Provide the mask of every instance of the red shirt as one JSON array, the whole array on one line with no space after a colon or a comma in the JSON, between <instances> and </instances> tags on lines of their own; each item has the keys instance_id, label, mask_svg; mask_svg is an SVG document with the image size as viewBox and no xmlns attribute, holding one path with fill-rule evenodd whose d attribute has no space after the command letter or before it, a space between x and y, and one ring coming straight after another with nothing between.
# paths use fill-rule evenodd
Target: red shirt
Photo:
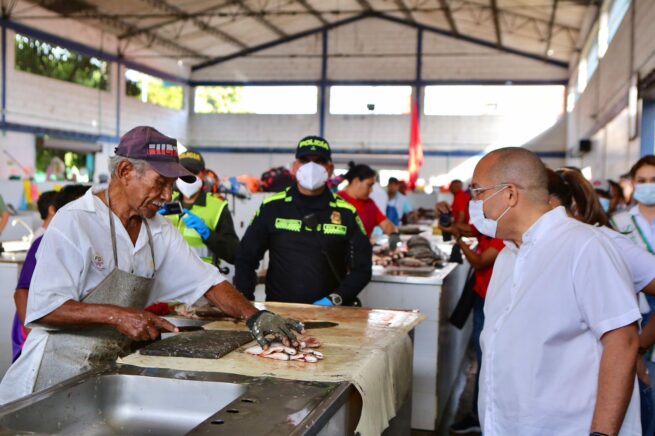
<instances>
[{"instance_id":1,"label":"red shirt","mask_svg":"<svg viewBox=\"0 0 655 436\"><path fill-rule=\"evenodd\" d=\"M461 212L465 213L464 214L464 221L460 221L463 223L468 224L470 219L469 214L469 203L471 199L471 195L467 192L462 190L455 194L453 202L451 207L453 216L456 221L458 217Z\"/></svg>"},{"instance_id":2,"label":"red shirt","mask_svg":"<svg viewBox=\"0 0 655 436\"><path fill-rule=\"evenodd\" d=\"M500 253L505 246L503 240L489 237L478 232L476 228L472 226L474 236L478 239L477 254L480 255L489 249L495 249ZM476 278L475 281L474 289L477 294L483 298L485 298L492 275L493 271L493 266L487 268L475 271Z\"/></svg>"},{"instance_id":3,"label":"red shirt","mask_svg":"<svg viewBox=\"0 0 655 436\"><path fill-rule=\"evenodd\" d=\"M381 212L373 200L369 199L365 200L358 200L348 195L345 191L342 191L337 194L355 207L360 218L364 226L367 236L370 237L373 230L380 223L387 219L385 215Z\"/></svg>"}]
</instances>

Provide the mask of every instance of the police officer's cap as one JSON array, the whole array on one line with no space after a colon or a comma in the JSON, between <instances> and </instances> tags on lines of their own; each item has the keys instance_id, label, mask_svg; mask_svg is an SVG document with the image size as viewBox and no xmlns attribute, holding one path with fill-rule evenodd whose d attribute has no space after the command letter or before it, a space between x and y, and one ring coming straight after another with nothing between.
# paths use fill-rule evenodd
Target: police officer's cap
<instances>
[{"instance_id":1,"label":"police officer's cap","mask_svg":"<svg viewBox=\"0 0 655 436\"><path fill-rule=\"evenodd\" d=\"M299 141L296 152L296 158L299 158L309 156L316 156L325 158L327 161L331 161L331 149L328 142L324 138L317 136L307 136Z\"/></svg>"},{"instance_id":2,"label":"police officer's cap","mask_svg":"<svg viewBox=\"0 0 655 436\"><path fill-rule=\"evenodd\" d=\"M179 163L189 171L195 174L205 170L205 163L203 158L201 154L194 151L186 151L179 156Z\"/></svg>"}]
</instances>

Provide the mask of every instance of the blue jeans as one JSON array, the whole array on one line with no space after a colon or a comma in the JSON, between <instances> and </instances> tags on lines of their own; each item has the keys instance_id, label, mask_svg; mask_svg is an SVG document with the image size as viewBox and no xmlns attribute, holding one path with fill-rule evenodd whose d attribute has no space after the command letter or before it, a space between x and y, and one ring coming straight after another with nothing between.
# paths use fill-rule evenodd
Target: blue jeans
<instances>
[{"instance_id":1,"label":"blue jeans","mask_svg":"<svg viewBox=\"0 0 655 436\"><path fill-rule=\"evenodd\" d=\"M480 344L480 338L484 323L484 299L475 292L473 308L473 325L472 338L474 345L475 352L478 363L478 370L476 376L475 386L474 391L472 413L478 417L478 402L479 390L480 372L482 357L482 352Z\"/></svg>"},{"instance_id":2,"label":"blue jeans","mask_svg":"<svg viewBox=\"0 0 655 436\"><path fill-rule=\"evenodd\" d=\"M650 376L651 382L650 386L645 385L639 380L640 399L641 411L642 432L643 436L655 436L655 392L652 387L655 382L655 363L651 362L647 359L646 363Z\"/></svg>"}]
</instances>

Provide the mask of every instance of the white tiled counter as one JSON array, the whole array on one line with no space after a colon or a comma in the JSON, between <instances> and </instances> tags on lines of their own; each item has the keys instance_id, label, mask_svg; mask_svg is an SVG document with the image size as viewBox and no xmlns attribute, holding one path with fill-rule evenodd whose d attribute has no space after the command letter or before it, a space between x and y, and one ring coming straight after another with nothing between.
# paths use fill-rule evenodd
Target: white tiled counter
<instances>
[{"instance_id":1,"label":"white tiled counter","mask_svg":"<svg viewBox=\"0 0 655 436\"><path fill-rule=\"evenodd\" d=\"M373 278L359 296L364 307L398 309L419 309L428 319L415 329L412 404L412 418L411 427L415 429L430 430L446 429L459 400L457 381L463 376L466 350L470 337L472 326L470 318L462 330L458 330L447 321L459 299L469 267L467 263L461 265L449 263L426 276L402 276L385 274L383 269L374 268Z\"/></svg>"}]
</instances>

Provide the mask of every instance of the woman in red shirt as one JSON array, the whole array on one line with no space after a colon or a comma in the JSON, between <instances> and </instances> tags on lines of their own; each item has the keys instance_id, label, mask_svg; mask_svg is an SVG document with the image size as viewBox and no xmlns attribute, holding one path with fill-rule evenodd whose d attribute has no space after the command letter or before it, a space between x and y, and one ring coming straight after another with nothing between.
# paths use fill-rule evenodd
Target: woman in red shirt
<instances>
[{"instance_id":1,"label":"woman in red shirt","mask_svg":"<svg viewBox=\"0 0 655 436\"><path fill-rule=\"evenodd\" d=\"M385 234L397 233L397 228L386 217L379 209L370 197L371 192L376 180L376 173L372 168L367 165L350 162L348 174L346 172L345 178L349 183L345 190L337 194L354 206L364 226L367 236L370 237L373 230L376 226L380 226Z\"/></svg>"}]
</instances>

